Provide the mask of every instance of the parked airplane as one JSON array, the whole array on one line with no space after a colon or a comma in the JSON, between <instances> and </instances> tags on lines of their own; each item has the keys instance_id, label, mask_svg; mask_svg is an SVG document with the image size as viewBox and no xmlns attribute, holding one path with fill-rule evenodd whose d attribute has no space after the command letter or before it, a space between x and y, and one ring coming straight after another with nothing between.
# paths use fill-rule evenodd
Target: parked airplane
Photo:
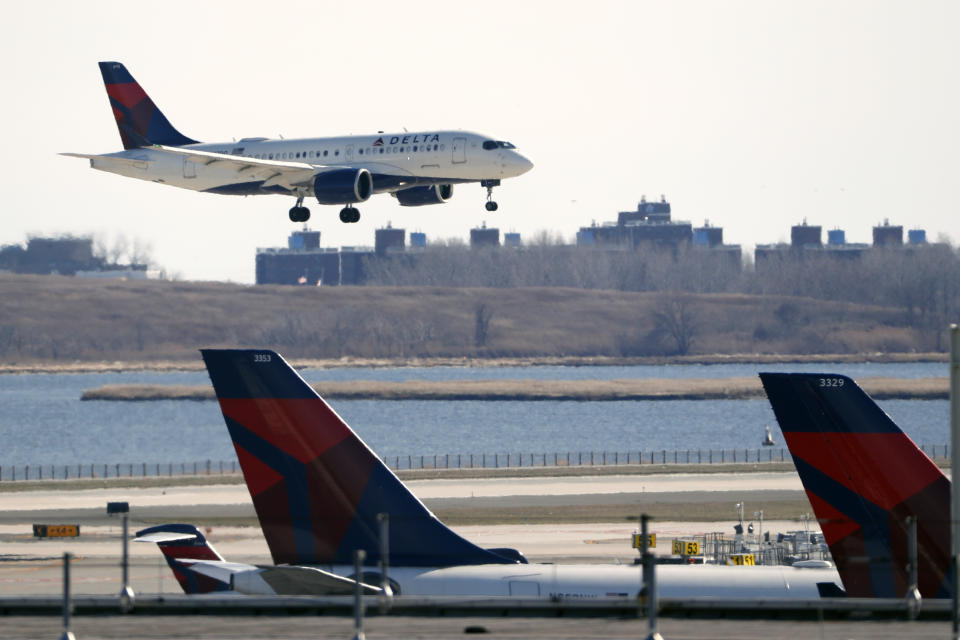
<instances>
[{"instance_id":1,"label":"parked airplane","mask_svg":"<svg viewBox=\"0 0 960 640\"><path fill-rule=\"evenodd\" d=\"M406 595L533 596L569 599L637 596L643 583L640 567L627 565L573 565L531 564L515 549L484 549L451 531L423 505L304 380L276 352L261 350L207 350L202 353L274 563L278 566L317 569L352 578L352 557L355 549L364 549L367 564L360 579L378 585L380 549L378 514L389 515L389 575L394 593ZM721 598L752 597L811 598L840 595L839 577L834 569L803 569L784 566L747 567L662 565L656 574L662 598L716 597ZM268 581L234 580L235 589L250 593L284 593ZM204 573L204 559L191 563L192 570Z\"/></svg>"},{"instance_id":2,"label":"parked airplane","mask_svg":"<svg viewBox=\"0 0 960 640\"><path fill-rule=\"evenodd\" d=\"M908 515L917 518L918 586L922 598L951 598L950 555L950 480L849 377L833 374L801 374L761 373L760 377L834 559L848 597L904 597L908 587Z\"/></svg>"},{"instance_id":3,"label":"parked airplane","mask_svg":"<svg viewBox=\"0 0 960 640\"><path fill-rule=\"evenodd\" d=\"M312 195L321 204L344 204L339 217L344 223L358 222L361 213L353 206L377 193L392 193L403 207L444 203L451 198L455 183L479 182L487 191L486 211L498 210L491 191L504 179L518 176L532 169L532 162L517 152L513 144L475 133L460 131L434 131L300 139L244 138L236 142L201 143L178 132L120 62L99 62L99 66L125 151L106 154L65 153L61 155L87 158L94 169L197 191L235 195L282 194L296 197L296 205L288 211L291 222L306 222L311 214L302 201Z\"/></svg>"}]
</instances>

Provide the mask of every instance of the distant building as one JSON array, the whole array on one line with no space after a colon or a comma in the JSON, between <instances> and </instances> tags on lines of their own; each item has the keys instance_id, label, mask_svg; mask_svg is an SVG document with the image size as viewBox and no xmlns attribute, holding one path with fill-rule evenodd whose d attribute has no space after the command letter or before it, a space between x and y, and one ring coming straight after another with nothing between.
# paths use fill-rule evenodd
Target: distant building
<instances>
[{"instance_id":1,"label":"distant building","mask_svg":"<svg viewBox=\"0 0 960 640\"><path fill-rule=\"evenodd\" d=\"M903 245L903 227L899 225L890 225L888 220L884 220L883 224L873 227L873 245L876 247L894 247Z\"/></svg>"},{"instance_id":2,"label":"distant building","mask_svg":"<svg viewBox=\"0 0 960 640\"><path fill-rule=\"evenodd\" d=\"M406 233L404 229L397 229L393 228L388 224L386 228L377 229L375 232L375 252L378 257L383 257L390 253L403 252L405 249L405 237Z\"/></svg>"},{"instance_id":3,"label":"distant building","mask_svg":"<svg viewBox=\"0 0 960 640\"><path fill-rule=\"evenodd\" d=\"M373 249L364 247L320 248L320 231L292 231L288 239L287 248L259 248L256 253L255 280L257 284L272 284L318 286L362 285L364 277L363 261L376 255ZM403 230L392 230L400 232L402 238Z\"/></svg>"},{"instance_id":4,"label":"distant building","mask_svg":"<svg viewBox=\"0 0 960 640\"><path fill-rule=\"evenodd\" d=\"M795 249L800 249L810 247L818 247L822 246L822 227L818 225L809 225L808 225L805 219L801 225L794 225L791 229L791 246Z\"/></svg>"},{"instance_id":5,"label":"distant building","mask_svg":"<svg viewBox=\"0 0 960 640\"><path fill-rule=\"evenodd\" d=\"M26 248L19 245L11 245L0 248L0 269L16 273L46 275L52 274L85 277L101 277L135 279L158 278L160 272L148 269L147 265L141 264L120 265L107 263L105 259L94 255L92 237L29 237Z\"/></svg>"},{"instance_id":6,"label":"distant building","mask_svg":"<svg viewBox=\"0 0 960 640\"><path fill-rule=\"evenodd\" d=\"M682 247L711 252L696 255L699 260L716 257L723 268L741 269L742 251L740 245L724 245L723 240L723 229L705 222L703 226L694 228L690 222L673 220L671 205L662 195L659 202L649 202L643 196L635 211L620 211L616 223L608 221L599 226L594 220L589 227L582 227L578 230L576 238L577 247L611 251L671 251L676 258L680 259Z\"/></svg>"},{"instance_id":7,"label":"distant building","mask_svg":"<svg viewBox=\"0 0 960 640\"><path fill-rule=\"evenodd\" d=\"M500 244L500 230L497 228L487 228L484 222L480 228L474 228L470 230L470 245L472 248L493 247L498 247Z\"/></svg>"}]
</instances>

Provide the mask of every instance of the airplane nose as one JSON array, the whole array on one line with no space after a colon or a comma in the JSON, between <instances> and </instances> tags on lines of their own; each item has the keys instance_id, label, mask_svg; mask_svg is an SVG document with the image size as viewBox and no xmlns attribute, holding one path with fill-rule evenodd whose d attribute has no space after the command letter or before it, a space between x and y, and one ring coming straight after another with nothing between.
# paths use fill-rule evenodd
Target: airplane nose
<instances>
[{"instance_id":1,"label":"airplane nose","mask_svg":"<svg viewBox=\"0 0 960 640\"><path fill-rule=\"evenodd\" d=\"M518 172L519 175L527 172L533 168L533 164L530 160L518 153L515 152L512 163Z\"/></svg>"}]
</instances>

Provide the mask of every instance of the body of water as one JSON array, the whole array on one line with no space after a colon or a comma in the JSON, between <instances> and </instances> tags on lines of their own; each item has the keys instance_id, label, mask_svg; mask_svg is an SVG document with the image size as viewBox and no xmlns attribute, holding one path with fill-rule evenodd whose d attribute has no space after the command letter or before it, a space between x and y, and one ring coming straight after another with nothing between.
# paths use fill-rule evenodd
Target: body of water
<instances>
[{"instance_id":1,"label":"body of water","mask_svg":"<svg viewBox=\"0 0 960 640\"><path fill-rule=\"evenodd\" d=\"M330 403L377 453L386 456L487 453L531 453L757 448L768 424L780 442L774 415L766 400L577 402L567 401L413 401L343 400ZM109 402L78 400L85 389L113 383L208 384L206 372L0 375L0 462L2 466L31 464L162 463L202 460L233 460L235 455L217 404L209 401ZM306 380L598 379L739 377L756 375L758 371L813 371L843 373L854 378L877 376L913 378L947 375L948 367L943 363L823 365L684 365L612 367L460 367L306 370ZM890 400L879 403L918 444L941 445L949 442L949 401Z\"/></svg>"}]
</instances>

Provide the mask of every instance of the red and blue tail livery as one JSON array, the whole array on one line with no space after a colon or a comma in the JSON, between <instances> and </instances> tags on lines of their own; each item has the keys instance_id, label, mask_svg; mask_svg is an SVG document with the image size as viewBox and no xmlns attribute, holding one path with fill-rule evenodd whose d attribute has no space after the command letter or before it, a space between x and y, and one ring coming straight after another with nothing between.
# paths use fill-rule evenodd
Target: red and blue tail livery
<instances>
[{"instance_id":1,"label":"red and blue tail livery","mask_svg":"<svg viewBox=\"0 0 960 640\"><path fill-rule=\"evenodd\" d=\"M354 549L364 549L367 564L377 564L380 554L378 514L389 515L389 549L391 565L418 567L517 563L522 557L516 552L482 549L447 528L417 499L350 428L278 353L265 350L207 350L202 353L265 537L275 564L322 565L352 565Z\"/></svg>"},{"instance_id":2,"label":"red and blue tail livery","mask_svg":"<svg viewBox=\"0 0 960 640\"><path fill-rule=\"evenodd\" d=\"M138 531L136 537L138 542L155 542L163 554L174 575L184 592L188 594L207 593L218 591L226 591L231 589L230 582L197 571L194 565L212 562L221 564L224 560L207 540L197 527L189 524L163 524Z\"/></svg>"},{"instance_id":3,"label":"red and blue tail livery","mask_svg":"<svg viewBox=\"0 0 960 640\"><path fill-rule=\"evenodd\" d=\"M918 585L922 598L951 598L950 559L950 483L943 473L853 380L843 375L796 373L760 373L760 377L811 504L820 523L848 597L904 597L908 588L908 516L917 518Z\"/></svg>"},{"instance_id":4,"label":"red and blue tail livery","mask_svg":"<svg viewBox=\"0 0 960 640\"><path fill-rule=\"evenodd\" d=\"M124 148L128 150L151 145L182 146L199 143L181 134L174 128L156 105L122 64L118 62L100 62L99 66Z\"/></svg>"}]
</instances>

